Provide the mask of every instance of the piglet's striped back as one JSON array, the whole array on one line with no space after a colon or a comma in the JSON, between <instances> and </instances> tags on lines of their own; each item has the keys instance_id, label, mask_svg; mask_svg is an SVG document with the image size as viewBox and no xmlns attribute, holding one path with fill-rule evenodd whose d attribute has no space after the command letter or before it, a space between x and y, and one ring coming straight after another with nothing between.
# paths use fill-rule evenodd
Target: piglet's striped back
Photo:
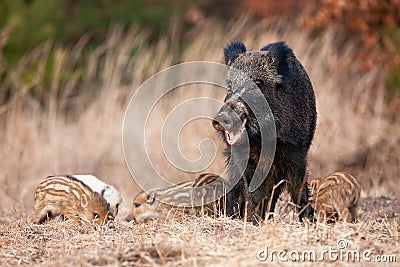
<instances>
[{"instance_id":1,"label":"piglet's striped back","mask_svg":"<svg viewBox=\"0 0 400 267\"><path fill-rule=\"evenodd\" d=\"M63 215L74 220L82 219L92 221L97 224L103 224L107 219L114 219L108 216L108 210L107 203L104 198L100 196L97 192L94 192L82 182L69 175L62 175L58 176L50 176L44 179L37 187L34 193L34 209L32 213L29 217L30 222L41 223L47 218L53 218L59 215Z\"/></svg>"}]
</instances>

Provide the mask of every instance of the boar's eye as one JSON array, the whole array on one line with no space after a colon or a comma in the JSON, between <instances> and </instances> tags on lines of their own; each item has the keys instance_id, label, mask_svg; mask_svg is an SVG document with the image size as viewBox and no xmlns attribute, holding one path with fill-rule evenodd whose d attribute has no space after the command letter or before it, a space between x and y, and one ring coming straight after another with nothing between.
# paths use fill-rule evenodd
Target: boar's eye
<instances>
[{"instance_id":1,"label":"boar's eye","mask_svg":"<svg viewBox=\"0 0 400 267\"><path fill-rule=\"evenodd\" d=\"M93 218L96 219L100 217L96 212L92 212Z\"/></svg>"},{"instance_id":2,"label":"boar's eye","mask_svg":"<svg viewBox=\"0 0 400 267\"><path fill-rule=\"evenodd\" d=\"M264 85L264 81L260 79L256 79L254 82L258 88L260 88Z\"/></svg>"},{"instance_id":3,"label":"boar's eye","mask_svg":"<svg viewBox=\"0 0 400 267\"><path fill-rule=\"evenodd\" d=\"M139 208L141 205L141 203L134 203L134 207L137 208Z\"/></svg>"}]
</instances>

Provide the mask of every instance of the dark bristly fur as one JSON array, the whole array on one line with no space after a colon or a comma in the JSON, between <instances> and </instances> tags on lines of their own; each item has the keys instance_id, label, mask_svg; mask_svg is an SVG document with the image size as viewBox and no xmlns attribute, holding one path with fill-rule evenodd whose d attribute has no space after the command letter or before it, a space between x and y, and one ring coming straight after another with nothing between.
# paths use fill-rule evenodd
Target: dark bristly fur
<instances>
[{"instance_id":1,"label":"dark bristly fur","mask_svg":"<svg viewBox=\"0 0 400 267\"><path fill-rule=\"evenodd\" d=\"M240 180L227 195L229 214L243 218L245 213L245 206L247 206L247 218L256 222L260 216L263 220L267 212L273 212L277 200L284 185L279 186L271 197L273 187L282 180L286 180L286 185L294 202L298 203L299 209L306 208L300 215L301 220L304 216L312 218L314 212L308 202L309 196L308 185L305 177L307 154L313 138L317 119L314 91L310 80L304 68L296 58L291 49L283 42L272 43L265 46L260 51L246 51L244 44L235 41L224 48L225 63L230 66L227 80L228 86L228 92L224 103L213 122L213 126L222 133L224 140L227 145L225 155L227 159L227 171L230 181ZM276 149L271 168L264 181L256 191L249 193L249 186L259 162L268 162L268 153L261 154L261 140L260 125L266 121L258 121L247 103L242 99L245 94L247 99L255 99L254 90L250 90L246 79L253 81L261 91L273 114L276 131ZM238 133L243 124L248 137L250 149L248 153L244 153L240 147L245 145L242 138L227 141L227 133ZM236 70L244 72L247 78L243 79ZM267 211L268 201L272 198L270 209ZM234 147L239 148L237 154L232 152ZM240 170L237 166L247 166L245 170ZM240 178L240 173L245 173Z\"/></svg>"},{"instance_id":2,"label":"dark bristly fur","mask_svg":"<svg viewBox=\"0 0 400 267\"><path fill-rule=\"evenodd\" d=\"M234 41L228 46L224 48L224 57L226 61L225 62L226 65L231 65L234 59L240 54L245 52L246 51L246 47L245 46L242 42L236 41Z\"/></svg>"}]
</instances>

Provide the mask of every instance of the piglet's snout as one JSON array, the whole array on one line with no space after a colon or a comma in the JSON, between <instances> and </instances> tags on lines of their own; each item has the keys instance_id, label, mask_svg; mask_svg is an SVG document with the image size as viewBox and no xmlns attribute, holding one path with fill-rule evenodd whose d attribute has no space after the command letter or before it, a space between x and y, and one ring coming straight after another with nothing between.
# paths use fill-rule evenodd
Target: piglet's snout
<instances>
[{"instance_id":1,"label":"piglet's snout","mask_svg":"<svg viewBox=\"0 0 400 267\"><path fill-rule=\"evenodd\" d=\"M115 221L115 217L112 213L108 213L107 216L107 220L113 221L114 219Z\"/></svg>"}]
</instances>

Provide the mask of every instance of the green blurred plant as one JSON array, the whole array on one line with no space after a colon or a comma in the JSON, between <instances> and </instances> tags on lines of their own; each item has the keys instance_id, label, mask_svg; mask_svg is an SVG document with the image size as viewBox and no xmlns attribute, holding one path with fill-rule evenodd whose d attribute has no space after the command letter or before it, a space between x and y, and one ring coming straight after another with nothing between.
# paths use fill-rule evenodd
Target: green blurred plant
<instances>
[{"instance_id":1,"label":"green blurred plant","mask_svg":"<svg viewBox=\"0 0 400 267\"><path fill-rule=\"evenodd\" d=\"M74 43L84 34L88 34L91 38L91 44L98 44L105 38L107 31L111 24L116 24L130 26L134 24L151 32L151 37L154 39L167 30L172 17L182 18L191 1L180 0L176 1L157 0L151 1L147 0L123 0L115 1L85 0L81 1L71 0L15 0L11 1L0 0L0 28L10 27L11 31L8 41L4 48L5 59L11 64L15 64L18 59L27 51L48 40L63 44Z\"/></svg>"},{"instance_id":2,"label":"green blurred plant","mask_svg":"<svg viewBox=\"0 0 400 267\"><path fill-rule=\"evenodd\" d=\"M54 0L50 1L44 0L0 0L0 105L6 102L15 94L29 95L45 105L50 96L59 98L66 95L72 96L81 90L82 84L78 82L84 73L83 64L91 53L104 43L106 39L110 40L105 50L113 49L114 45L112 34L117 26L119 35L128 35L133 24L140 32L141 42L145 41L149 44L158 39L162 39L166 32L171 30L171 22L179 25L180 29L185 26L182 24L184 13L191 1L139 0L121 0L117 1L97 0ZM51 92L54 87L54 75L57 71L57 63L67 57L60 57L67 52L74 55L63 61L62 72L56 77L58 85L67 91ZM131 56L141 50L133 44L129 52ZM102 65L105 59L100 55L97 62ZM95 77L92 82L96 82Z\"/></svg>"}]
</instances>

